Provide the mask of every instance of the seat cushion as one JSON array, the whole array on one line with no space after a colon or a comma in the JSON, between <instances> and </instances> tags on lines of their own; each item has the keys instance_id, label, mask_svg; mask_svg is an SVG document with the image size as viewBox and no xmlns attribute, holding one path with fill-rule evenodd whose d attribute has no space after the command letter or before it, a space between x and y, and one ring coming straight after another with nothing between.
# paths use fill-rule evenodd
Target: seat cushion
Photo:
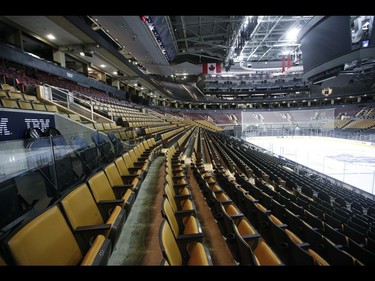
<instances>
[{"instance_id":1,"label":"seat cushion","mask_svg":"<svg viewBox=\"0 0 375 281\"><path fill-rule=\"evenodd\" d=\"M69 227L60 210L56 206L49 209L34 219L17 232L8 242L9 247L15 260L17 265L78 265L82 258L82 254L74 237Z\"/></svg>"},{"instance_id":2,"label":"seat cushion","mask_svg":"<svg viewBox=\"0 0 375 281\"><path fill-rule=\"evenodd\" d=\"M189 252L190 256L188 260L188 265L191 266L196 266L209 265L209 262L203 244L199 243L197 243L193 246L192 246Z\"/></svg>"}]
</instances>

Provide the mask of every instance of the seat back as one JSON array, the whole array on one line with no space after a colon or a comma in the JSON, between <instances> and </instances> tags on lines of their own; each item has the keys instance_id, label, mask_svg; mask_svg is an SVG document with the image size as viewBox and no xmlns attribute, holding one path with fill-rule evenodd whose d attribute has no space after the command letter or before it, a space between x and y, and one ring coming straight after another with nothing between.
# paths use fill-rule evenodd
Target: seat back
<instances>
[{"instance_id":1,"label":"seat back","mask_svg":"<svg viewBox=\"0 0 375 281\"><path fill-rule=\"evenodd\" d=\"M170 205L174 212L177 212L175 211L179 210L177 206L176 202L172 193L172 191L168 184L166 184L164 189L164 193L166 196L170 204Z\"/></svg>"},{"instance_id":2,"label":"seat back","mask_svg":"<svg viewBox=\"0 0 375 281\"><path fill-rule=\"evenodd\" d=\"M46 111L46 109L45 104L37 102L33 102L32 105L34 109L34 110L41 111Z\"/></svg>"},{"instance_id":3,"label":"seat back","mask_svg":"<svg viewBox=\"0 0 375 281\"><path fill-rule=\"evenodd\" d=\"M109 163L112 159L114 155L114 153L112 150L112 146L110 142L106 140L106 139L103 134L96 131L91 134L91 137L93 141L98 148L100 152L101 156L101 159L103 163Z\"/></svg>"},{"instance_id":4,"label":"seat back","mask_svg":"<svg viewBox=\"0 0 375 281\"><path fill-rule=\"evenodd\" d=\"M75 229L80 226L95 225L104 223L103 219L99 210L86 183L80 185L76 188L67 194L61 201L63 207L67 217L73 229Z\"/></svg>"},{"instance_id":5,"label":"seat back","mask_svg":"<svg viewBox=\"0 0 375 281\"><path fill-rule=\"evenodd\" d=\"M165 194L169 194L170 197L173 198L177 195L176 194L174 188L168 183L166 183L164 187L164 192Z\"/></svg>"},{"instance_id":6,"label":"seat back","mask_svg":"<svg viewBox=\"0 0 375 281\"><path fill-rule=\"evenodd\" d=\"M255 242L255 246L257 242L256 240L248 241L242 237L247 235L251 232L246 230L248 230L245 224L236 226L233 221L233 228L236 241L236 248L232 253L235 258L240 264L241 265L257 265L256 260L253 252L251 247L252 247Z\"/></svg>"},{"instance_id":7,"label":"seat back","mask_svg":"<svg viewBox=\"0 0 375 281\"><path fill-rule=\"evenodd\" d=\"M70 229L59 208L55 205L38 216L29 222L20 229L7 241L7 245L14 260L17 265L78 265L81 261L83 257L79 247Z\"/></svg>"},{"instance_id":8,"label":"seat back","mask_svg":"<svg viewBox=\"0 0 375 281\"><path fill-rule=\"evenodd\" d=\"M172 230L169 225L165 219L164 218L160 226L159 235L159 242L161 250L165 259L168 261L169 265L182 265L182 257L177 244L173 233Z\"/></svg>"},{"instance_id":9,"label":"seat back","mask_svg":"<svg viewBox=\"0 0 375 281\"><path fill-rule=\"evenodd\" d=\"M254 249L254 254L259 265L284 265L282 262L263 239L260 239L260 240L255 250Z\"/></svg>"},{"instance_id":10,"label":"seat back","mask_svg":"<svg viewBox=\"0 0 375 281\"><path fill-rule=\"evenodd\" d=\"M50 175L52 180L58 188L59 193L64 192L65 192L69 190L77 184L81 182L81 180L75 172L73 166L72 159L69 157L71 156L68 156L58 159L55 160L55 164L50 166L51 170L55 169L55 174L51 171Z\"/></svg>"},{"instance_id":11,"label":"seat back","mask_svg":"<svg viewBox=\"0 0 375 281\"><path fill-rule=\"evenodd\" d=\"M100 171L96 173L96 174L89 178L88 183L96 202L103 200L116 200L115 195L109 182L108 179L105 174L104 171Z\"/></svg>"},{"instance_id":12,"label":"seat back","mask_svg":"<svg viewBox=\"0 0 375 281\"><path fill-rule=\"evenodd\" d=\"M118 185L120 186L124 184L120 174L119 173L118 169L116 167L115 163L111 163L107 165L106 165L104 169L105 173L108 178L109 181L112 187Z\"/></svg>"},{"instance_id":13,"label":"seat back","mask_svg":"<svg viewBox=\"0 0 375 281\"><path fill-rule=\"evenodd\" d=\"M19 108L19 106L17 102L18 101L13 99L7 98L2 98L1 101L4 107L9 108Z\"/></svg>"},{"instance_id":14,"label":"seat back","mask_svg":"<svg viewBox=\"0 0 375 281\"><path fill-rule=\"evenodd\" d=\"M311 249L307 249L307 251L312 257L314 261L315 266L316 265L323 266L327 266L330 264L317 253Z\"/></svg>"},{"instance_id":15,"label":"seat back","mask_svg":"<svg viewBox=\"0 0 375 281\"><path fill-rule=\"evenodd\" d=\"M138 158L136 154L135 148L132 149L128 152L133 163L138 161Z\"/></svg>"},{"instance_id":16,"label":"seat back","mask_svg":"<svg viewBox=\"0 0 375 281\"><path fill-rule=\"evenodd\" d=\"M88 142L80 136L76 135L75 135L71 137L71 142L74 147L74 149L78 150L82 150L89 147L90 146Z\"/></svg>"},{"instance_id":17,"label":"seat back","mask_svg":"<svg viewBox=\"0 0 375 281\"><path fill-rule=\"evenodd\" d=\"M31 102L22 100L18 100L19 107L22 109L33 110L33 108Z\"/></svg>"},{"instance_id":18,"label":"seat back","mask_svg":"<svg viewBox=\"0 0 375 281\"><path fill-rule=\"evenodd\" d=\"M114 161L121 176L128 175L130 174L123 158L124 157L119 157L114 160L116 161Z\"/></svg>"},{"instance_id":19,"label":"seat back","mask_svg":"<svg viewBox=\"0 0 375 281\"><path fill-rule=\"evenodd\" d=\"M134 167L134 161L132 160L130 155L128 151L127 154L126 152L123 156L123 158L127 167L129 168Z\"/></svg>"},{"instance_id":20,"label":"seat back","mask_svg":"<svg viewBox=\"0 0 375 281\"><path fill-rule=\"evenodd\" d=\"M86 174L88 174L97 170L101 168L102 164L98 151L97 147L93 146L85 149L80 153L84 166L83 164L84 169L86 166Z\"/></svg>"},{"instance_id":21,"label":"seat back","mask_svg":"<svg viewBox=\"0 0 375 281\"><path fill-rule=\"evenodd\" d=\"M22 201L19 194L16 183L14 178L12 178L7 180L0 183L0 229L2 228L24 214L30 207L26 206Z\"/></svg>"},{"instance_id":22,"label":"seat back","mask_svg":"<svg viewBox=\"0 0 375 281\"><path fill-rule=\"evenodd\" d=\"M46 104L45 106L47 110L47 111L52 112L59 112L59 111L56 105L52 105Z\"/></svg>"},{"instance_id":23,"label":"seat back","mask_svg":"<svg viewBox=\"0 0 375 281\"><path fill-rule=\"evenodd\" d=\"M212 262L211 257L207 249L202 243L199 242L195 244L189 252L189 259L187 265L190 266L208 266L212 265Z\"/></svg>"},{"instance_id":24,"label":"seat back","mask_svg":"<svg viewBox=\"0 0 375 281\"><path fill-rule=\"evenodd\" d=\"M162 204L162 211L165 216L165 217L170 225L173 232L176 238L180 233L180 231L179 226L171 206L169 202L166 198L164 198Z\"/></svg>"}]
</instances>

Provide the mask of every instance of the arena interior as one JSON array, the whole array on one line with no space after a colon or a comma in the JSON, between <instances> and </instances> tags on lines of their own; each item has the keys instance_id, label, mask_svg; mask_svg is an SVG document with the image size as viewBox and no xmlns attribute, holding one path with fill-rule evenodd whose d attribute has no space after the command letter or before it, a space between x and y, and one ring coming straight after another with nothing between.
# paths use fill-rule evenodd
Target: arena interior
<instances>
[{"instance_id":1,"label":"arena interior","mask_svg":"<svg viewBox=\"0 0 375 281\"><path fill-rule=\"evenodd\" d=\"M281 266L298 265L321 266L339 265L352 266L373 266L375 262L375 41L374 16L259 16L151 16L147 15L135 16L23 16L0 16L0 266L22 265L183 266ZM322 161L312 157L324 151ZM343 142L359 149L342 148ZM295 139L303 141L295 151Z\"/></svg>"}]
</instances>

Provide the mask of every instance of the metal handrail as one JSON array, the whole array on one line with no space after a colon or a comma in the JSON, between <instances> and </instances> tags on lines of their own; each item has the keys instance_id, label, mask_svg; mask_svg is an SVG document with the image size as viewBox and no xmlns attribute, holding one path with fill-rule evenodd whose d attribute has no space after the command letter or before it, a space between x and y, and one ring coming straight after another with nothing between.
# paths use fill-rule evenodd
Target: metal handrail
<instances>
[{"instance_id":1,"label":"metal handrail","mask_svg":"<svg viewBox=\"0 0 375 281\"><path fill-rule=\"evenodd\" d=\"M62 101L66 101L67 107L69 110L72 103L73 103L78 106L79 106L83 109L90 111L90 118L93 122L94 120L94 111L92 103L93 98L89 98L91 102L87 102L87 101L76 96L68 90L63 88L58 87L47 84L44 84L44 86L50 87L50 88L55 90L64 95ZM56 99L56 95L54 100L54 94L51 89L51 99L52 101L56 101L60 100L61 101L61 99ZM88 108L81 105L82 104L88 105L89 109ZM79 101L80 104L75 103L74 101Z\"/></svg>"}]
</instances>

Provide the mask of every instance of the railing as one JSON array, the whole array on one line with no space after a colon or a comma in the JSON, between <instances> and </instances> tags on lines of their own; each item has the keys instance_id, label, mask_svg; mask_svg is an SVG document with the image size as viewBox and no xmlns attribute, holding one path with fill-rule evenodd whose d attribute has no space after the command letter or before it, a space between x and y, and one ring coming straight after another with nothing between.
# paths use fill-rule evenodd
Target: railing
<instances>
[{"instance_id":1,"label":"railing","mask_svg":"<svg viewBox=\"0 0 375 281\"><path fill-rule=\"evenodd\" d=\"M242 135L242 139L251 143L250 146L255 147L259 150L294 163L299 170L304 170L311 174L315 174L322 178L327 179L336 185L341 186L375 200L375 172L371 157L370 149L367 155L363 149L369 149L365 147L375 146L375 142L368 141L349 138L345 135L339 133L330 135L327 131L311 131L310 135L291 135L277 136L273 135L274 140L270 138L266 139ZM335 140L324 138L325 137L341 137L347 140L343 141ZM341 144L352 144L358 148L348 149ZM298 139L304 139L303 142L293 141L294 136ZM322 137L323 143L317 143Z\"/></svg>"},{"instance_id":2,"label":"railing","mask_svg":"<svg viewBox=\"0 0 375 281\"><path fill-rule=\"evenodd\" d=\"M76 99L80 101L84 101L91 106L93 106L93 103L99 103L103 105L101 106L106 106L108 110L109 114L111 118L112 121L113 119L113 112L112 108L107 106L106 104L91 97L76 91L73 91L73 94ZM82 99L78 97L77 97L78 94L81 98L82 96L86 99ZM87 103L87 98L90 101L88 102Z\"/></svg>"},{"instance_id":3,"label":"railing","mask_svg":"<svg viewBox=\"0 0 375 281\"><path fill-rule=\"evenodd\" d=\"M74 110L78 107L80 109L80 113L91 120L91 121L95 121L93 116L95 115L94 110L92 103L93 99L90 98L90 103L85 100L77 97L73 93L66 89L61 88L47 84L44 84L43 94L43 98L53 101L57 103L62 103L69 109Z\"/></svg>"},{"instance_id":4,"label":"railing","mask_svg":"<svg viewBox=\"0 0 375 281\"><path fill-rule=\"evenodd\" d=\"M371 131L369 133L359 132L353 132L341 131L330 129L323 128L301 129L291 128L262 128L245 130L241 133L243 137L269 136L277 136L281 137L294 136L307 136L330 137L344 139L371 142L375 144L375 129L372 134Z\"/></svg>"}]
</instances>

